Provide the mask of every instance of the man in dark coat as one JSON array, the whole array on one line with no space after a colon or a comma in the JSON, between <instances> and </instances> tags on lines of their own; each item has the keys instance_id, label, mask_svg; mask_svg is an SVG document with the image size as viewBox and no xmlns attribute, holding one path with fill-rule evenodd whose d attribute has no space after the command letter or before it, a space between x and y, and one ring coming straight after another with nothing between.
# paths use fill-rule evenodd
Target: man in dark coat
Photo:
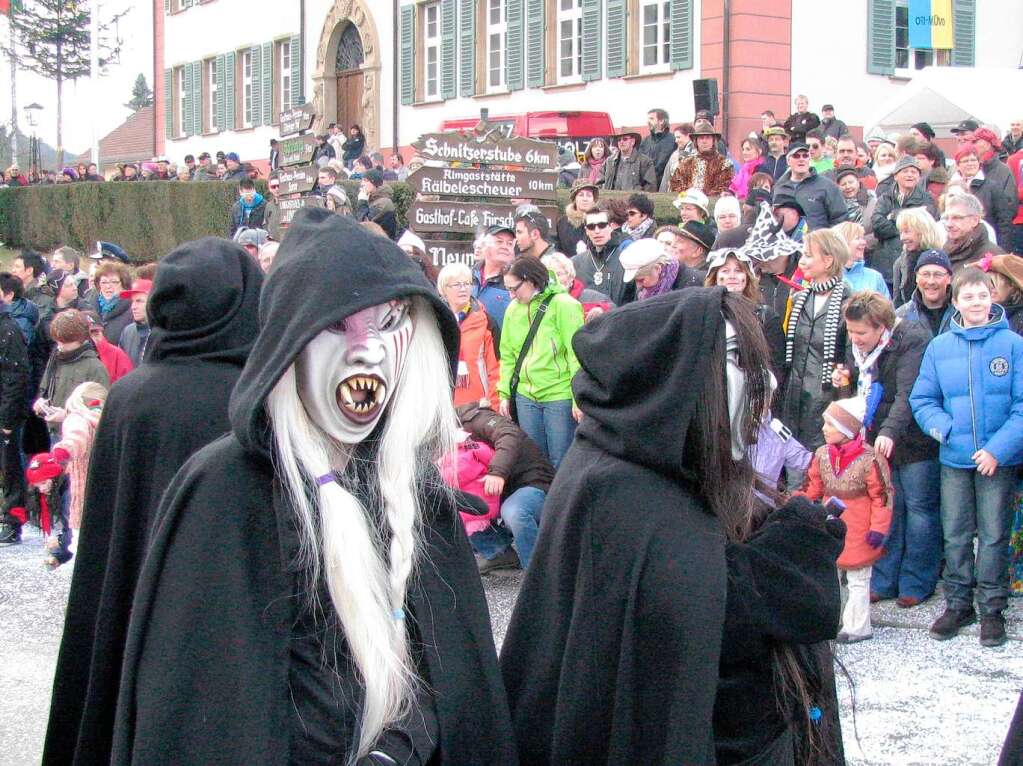
<instances>
[{"instance_id":1,"label":"man in dark coat","mask_svg":"<svg viewBox=\"0 0 1023 766\"><path fill-rule=\"evenodd\" d=\"M126 643L111 764L235 764L281 766L297 763L347 763L358 746L358 764L513 765L517 760L481 582L454 501L431 462L430 434L454 434L455 418L448 392L458 353L457 321L419 269L396 245L325 209L305 209L295 216L260 297L260 331L231 399L231 432L189 459L167 489L137 589ZM404 719L378 695L386 667L362 665L358 647L389 662L390 652L404 650L416 684L394 694L412 708ZM384 484L383 470L406 471L405 480ZM380 711L369 736L362 726L367 710ZM413 452L412 463L396 456L399 444ZM372 542L385 533L391 541L381 552ZM365 594L375 581L386 595ZM395 565L407 561L403 578Z\"/></svg>"},{"instance_id":2,"label":"man in dark coat","mask_svg":"<svg viewBox=\"0 0 1023 766\"><path fill-rule=\"evenodd\" d=\"M657 186L655 190L660 187L665 170L671 156L677 149L674 133L671 129L668 112L661 108L649 110L647 117L649 135L643 139L639 146L639 152L648 156L653 161L656 174Z\"/></svg>"},{"instance_id":3,"label":"man in dark coat","mask_svg":"<svg viewBox=\"0 0 1023 766\"><path fill-rule=\"evenodd\" d=\"M642 138L638 132L630 131L617 137L617 151L606 160L597 181L598 186L607 190L655 192L658 188L656 169L653 161L648 155L637 150Z\"/></svg>"},{"instance_id":4,"label":"man in dark coat","mask_svg":"<svg viewBox=\"0 0 1023 766\"><path fill-rule=\"evenodd\" d=\"M84 505L84 518L56 673L43 764L109 764L121 664L135 588L153 526L156 506L175 473L192 453L229 430L228 399L257 333L257 307L262 275L257 263L241 248L222 239L209 238L183 245L161 260L147 308L152 326L147 363L112 386L95 439Z\"/></svg>"},{"instance_id":5,"label":"man in dark coat","mask_svg":"<svg viewBox=\"0 0 1023 766\"><path fill-rule=\"evenodd\" d=\"M619 229L611 229L608 211L600 209L592 209L585 215L586 238L587 250L571 258L577 276L584 286L605 294L618 307L635 299L635 284L624 281L624 271L620 262L620 251L632 241Z\"/></svg>"},{"instance_id":6,"label":"man in dark coat","mask_svg":"<svg viewBox=\"0 0 1023 766\"><path fill-rule=\"evenodd\" d=\"M18 544L21 539L21 526L26 520L24 513L26 487L24 470L21 461L21 431L29 414L28 401L31 376L27 344L17 324L11 316L7 305L0 301L0 443L0 486L3 496L0 519L0 544Z\"/></svg>"}]
</instances>

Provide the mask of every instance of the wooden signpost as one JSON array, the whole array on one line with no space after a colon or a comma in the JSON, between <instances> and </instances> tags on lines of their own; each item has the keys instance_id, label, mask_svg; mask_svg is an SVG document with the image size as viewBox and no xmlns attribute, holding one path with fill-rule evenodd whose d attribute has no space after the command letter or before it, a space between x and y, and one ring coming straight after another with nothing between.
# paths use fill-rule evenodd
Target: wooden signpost
<instances>
[{"instance_id":1,"label":"wooden signpost","mask_svg":"<svg viewBox=\"0 0 1023 766\"><path fill-rule=\"evenodd\" d=\"M520 137L480 141L473 137L454 132L423 135L413 146L425 160L486 165L511 165L551 171L558 169L558 146L553 143Z\"/></svg>"},{"instance_id":2,"label":"wooden signpost","mask_svg":"<svg viewBox=\"0 0 1023 766\"><path fill-rule=\"evenodd\" d=\"M507 170L489 167L469 168L429 167L425 165L409 176L409 181L420 194L429 195L467 197L502 198L506 199L525 198L552 200L557 198L557 174L522 170Z\"/></svg>"},{"instance_id":3,"label":"wooden signpost","mask_svg":"<svg viewBox=\"0 0 1023 766\"><path fill-rule=\"evenodd\" d=\"M408 223L415 232L475 233L480 229L485 229L498 225L513 228L516 206L506 203L441 201L437 202L417 201L410 206L408 213ZM552 227L558 216L558 208L551 206L544 206L539 209L547 218Z\"/></svg>"},{"instance_id":4,"label":"wooden signpost","mask_svg":"<svg viewBox=\"0 0 1023 766\"><path fill-rule=\"evenodd\" d=\"M410 229L421 235L447 235L440 239L424 239L428 254L438 268L458 260L471 265L474 261L473 242L454 238L449 235L468 234L474 235L498 225L514 229L515 200L554 201L557 195L558 146L554 143L519 137L508 138L497 130L488 130L489 124L484 122L471 133L454 132L425 134L412 145L428 164L409 176L409 182L420 195L434 198L430 201L419 199L410 206L407 216ZM539 209L548 219L552 232L559 213L557 206L545 205Z\"/></svg>"},{"instance_id":5,"label":"wooden signpost","mask_svg":"<svg viewBox=\"0 0 1023 766\"><path fill-rule=\"evenodd\" d=\"M283 138L279 141L280 163L282 167L297 165L303 165L311 163L313 155L319 143L316 137L311 135L304 135L290 138Z\"/></svg>"},{"instance_id":6,"label":"wooden signpost","mask_svg":"<svg viewBox=\"0 0 1023 766\"><path fill-rule=\"evenodd\" d=\"M285 196L300 193L310 192L315 187L318 177L318 168L314 165L307 165L284 168L278 171L280 186L279 196Z\"/></svg>"},{"instance_id":7,"label":"wooden signpost","mask_svg":"<svg viewBox=\"0 0 1023 766\"><path fill-rule=\"evenodd\" d=\"M281 215L281 222L282 226L287 226L291 221L299 210L305 207L323 207L323 199L315 195L295 195L285 198L279 198L278 205Z\"/></svg>"},{"instance_id":8,"label":"wooden signpost","mask_svg":"<svg viewBox=\"0 0 1023 766\"><path fill-rule=\"evenodd\" d=\"M313 104L312 103L280 113L280 135L282 138L301 134L311 129L315 116Z\"/></svg>"}]
</instances>

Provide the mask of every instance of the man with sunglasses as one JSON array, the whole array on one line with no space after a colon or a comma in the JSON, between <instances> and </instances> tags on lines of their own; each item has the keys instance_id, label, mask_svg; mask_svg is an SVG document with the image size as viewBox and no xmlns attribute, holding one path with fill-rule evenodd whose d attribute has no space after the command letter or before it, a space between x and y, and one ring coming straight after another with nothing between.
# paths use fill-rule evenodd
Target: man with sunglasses
<instances>
[{"instance_id":1,"label":"man with sunglasses","mask_svg":"<svg viewBox=\"0 0 1023 766\"><path fill-rule=\"evenodd\" d=\"M584 288L591 288L608 296L617 307L635 300L635 284L624 280L624 269L620 260L621 251L632 242L621 230L612 228L607 210L602 205L586 214L584 226L586 237L587 250L573 257L572 262L576 272L576 278L583 282Z\"/></svg>"},{"instance_id":2,"label":"man with sunglasses","mask_svg":"<svg viewBox=\"0 0 1023 766\"><path fill-rule=\"evenodd\" d=\"M829 228L847 219L847 208L839 187L832 181L817 173L811 165L810 151L805 143L794 143L790 147L787 154L788 171L780 178L774 188L774 197L790 197L796 200L804 212L809 232L821 228Z\"/></svg>"},{"instance_id":3,"label":"man with sunglasses","mask_svg":"<svg viewBox=\"0 0 1023 766\"><path fill-rule=\"evenodd\" d=\"M267 184L268 188L268 194L265 200L264 227L272 240L280 242L282 233L281 226L281 217L278 202L280 186L280 179L277 171L272 171L269 176Z\"/></svg>"},{"instance_id":4,"label":"man with sunglasses","mask_svg":"<svg viewBox=\"0 0 1023 766\"><path fill-rule=\"evenodd\" d=\"M825 173L833 168L834 164L834 160L830 157L824 156L824 149L825 135L821 129L818 128L811 131L807 134L807 146L811 160L811 167L819 174Z\"/></svg>"}]
</instances>

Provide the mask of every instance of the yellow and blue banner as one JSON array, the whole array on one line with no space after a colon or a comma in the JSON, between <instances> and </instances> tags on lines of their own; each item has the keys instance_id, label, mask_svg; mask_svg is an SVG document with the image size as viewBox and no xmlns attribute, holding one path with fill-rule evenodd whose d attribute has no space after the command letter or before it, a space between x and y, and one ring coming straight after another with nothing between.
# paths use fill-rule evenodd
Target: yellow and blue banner
<instances>
[{"instance_id":1,"label":"yellow and blue banner","mask_svg":"<svg viewBox=\"0 0 1023 766\"><path fill-rule=\"evenodd\" d=\"M952 0L909 0L908 8L909 34L909 47L914 49L949 50L954 48L953 27Z\"/></svg>"}]
</instances>

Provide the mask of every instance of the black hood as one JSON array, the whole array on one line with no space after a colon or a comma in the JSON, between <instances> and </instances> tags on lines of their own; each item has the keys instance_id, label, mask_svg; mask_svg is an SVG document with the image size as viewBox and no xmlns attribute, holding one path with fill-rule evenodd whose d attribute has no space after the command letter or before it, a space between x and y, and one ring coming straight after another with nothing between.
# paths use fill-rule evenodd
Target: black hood
<instances>
[{"instance_id":1,"label":"black hood","mask_svg":"<svg viewBox=\"0 0 1023 766\"><path fill-rule=\"evenodd\" d=\"M581 367L573 380L573 394L584 415L576 433L618 458L648 467L673 478L695 479L691 466L686 466L687 432L703 402L705 383L711 375L725 375L725 369L710 370L711 352L717 342L724 342L723 288L693 288L673 292L621 307L584 325L574 336L573 347Z\"/></svg>"},{"instance_id":2,"label":"black hood","mask_svg":"<svg viewBox=\"0 0 1023 766\"><path fill-rule=\"evenodd\" d=\"M269 429L264 407L267 396L304 348L319 332L356 312L401 297L422 296L433 306L453 371L458 358L459 332L455 317L414 262L394 242L374 234L350 218L319 208L305 208L296 215L281 245L263 289L259 306L259 336L231 398L229 413L233 431L245 450L265 454L269 451Z\"/></svg>"},{"instance_id":3,"label":"black hood","mask_svg":"<svg viewBox=\"0 0 1023 766\"><path fill-rule=\"evenodd\" d=\"M208 237L179 246L160 261L146 310L152 330L145 359L152 362L181 358L244 365L258 331L257 315L260 289L264 280L258 264L241 246L223 239Z\"/></svg>"}]
</instances>

